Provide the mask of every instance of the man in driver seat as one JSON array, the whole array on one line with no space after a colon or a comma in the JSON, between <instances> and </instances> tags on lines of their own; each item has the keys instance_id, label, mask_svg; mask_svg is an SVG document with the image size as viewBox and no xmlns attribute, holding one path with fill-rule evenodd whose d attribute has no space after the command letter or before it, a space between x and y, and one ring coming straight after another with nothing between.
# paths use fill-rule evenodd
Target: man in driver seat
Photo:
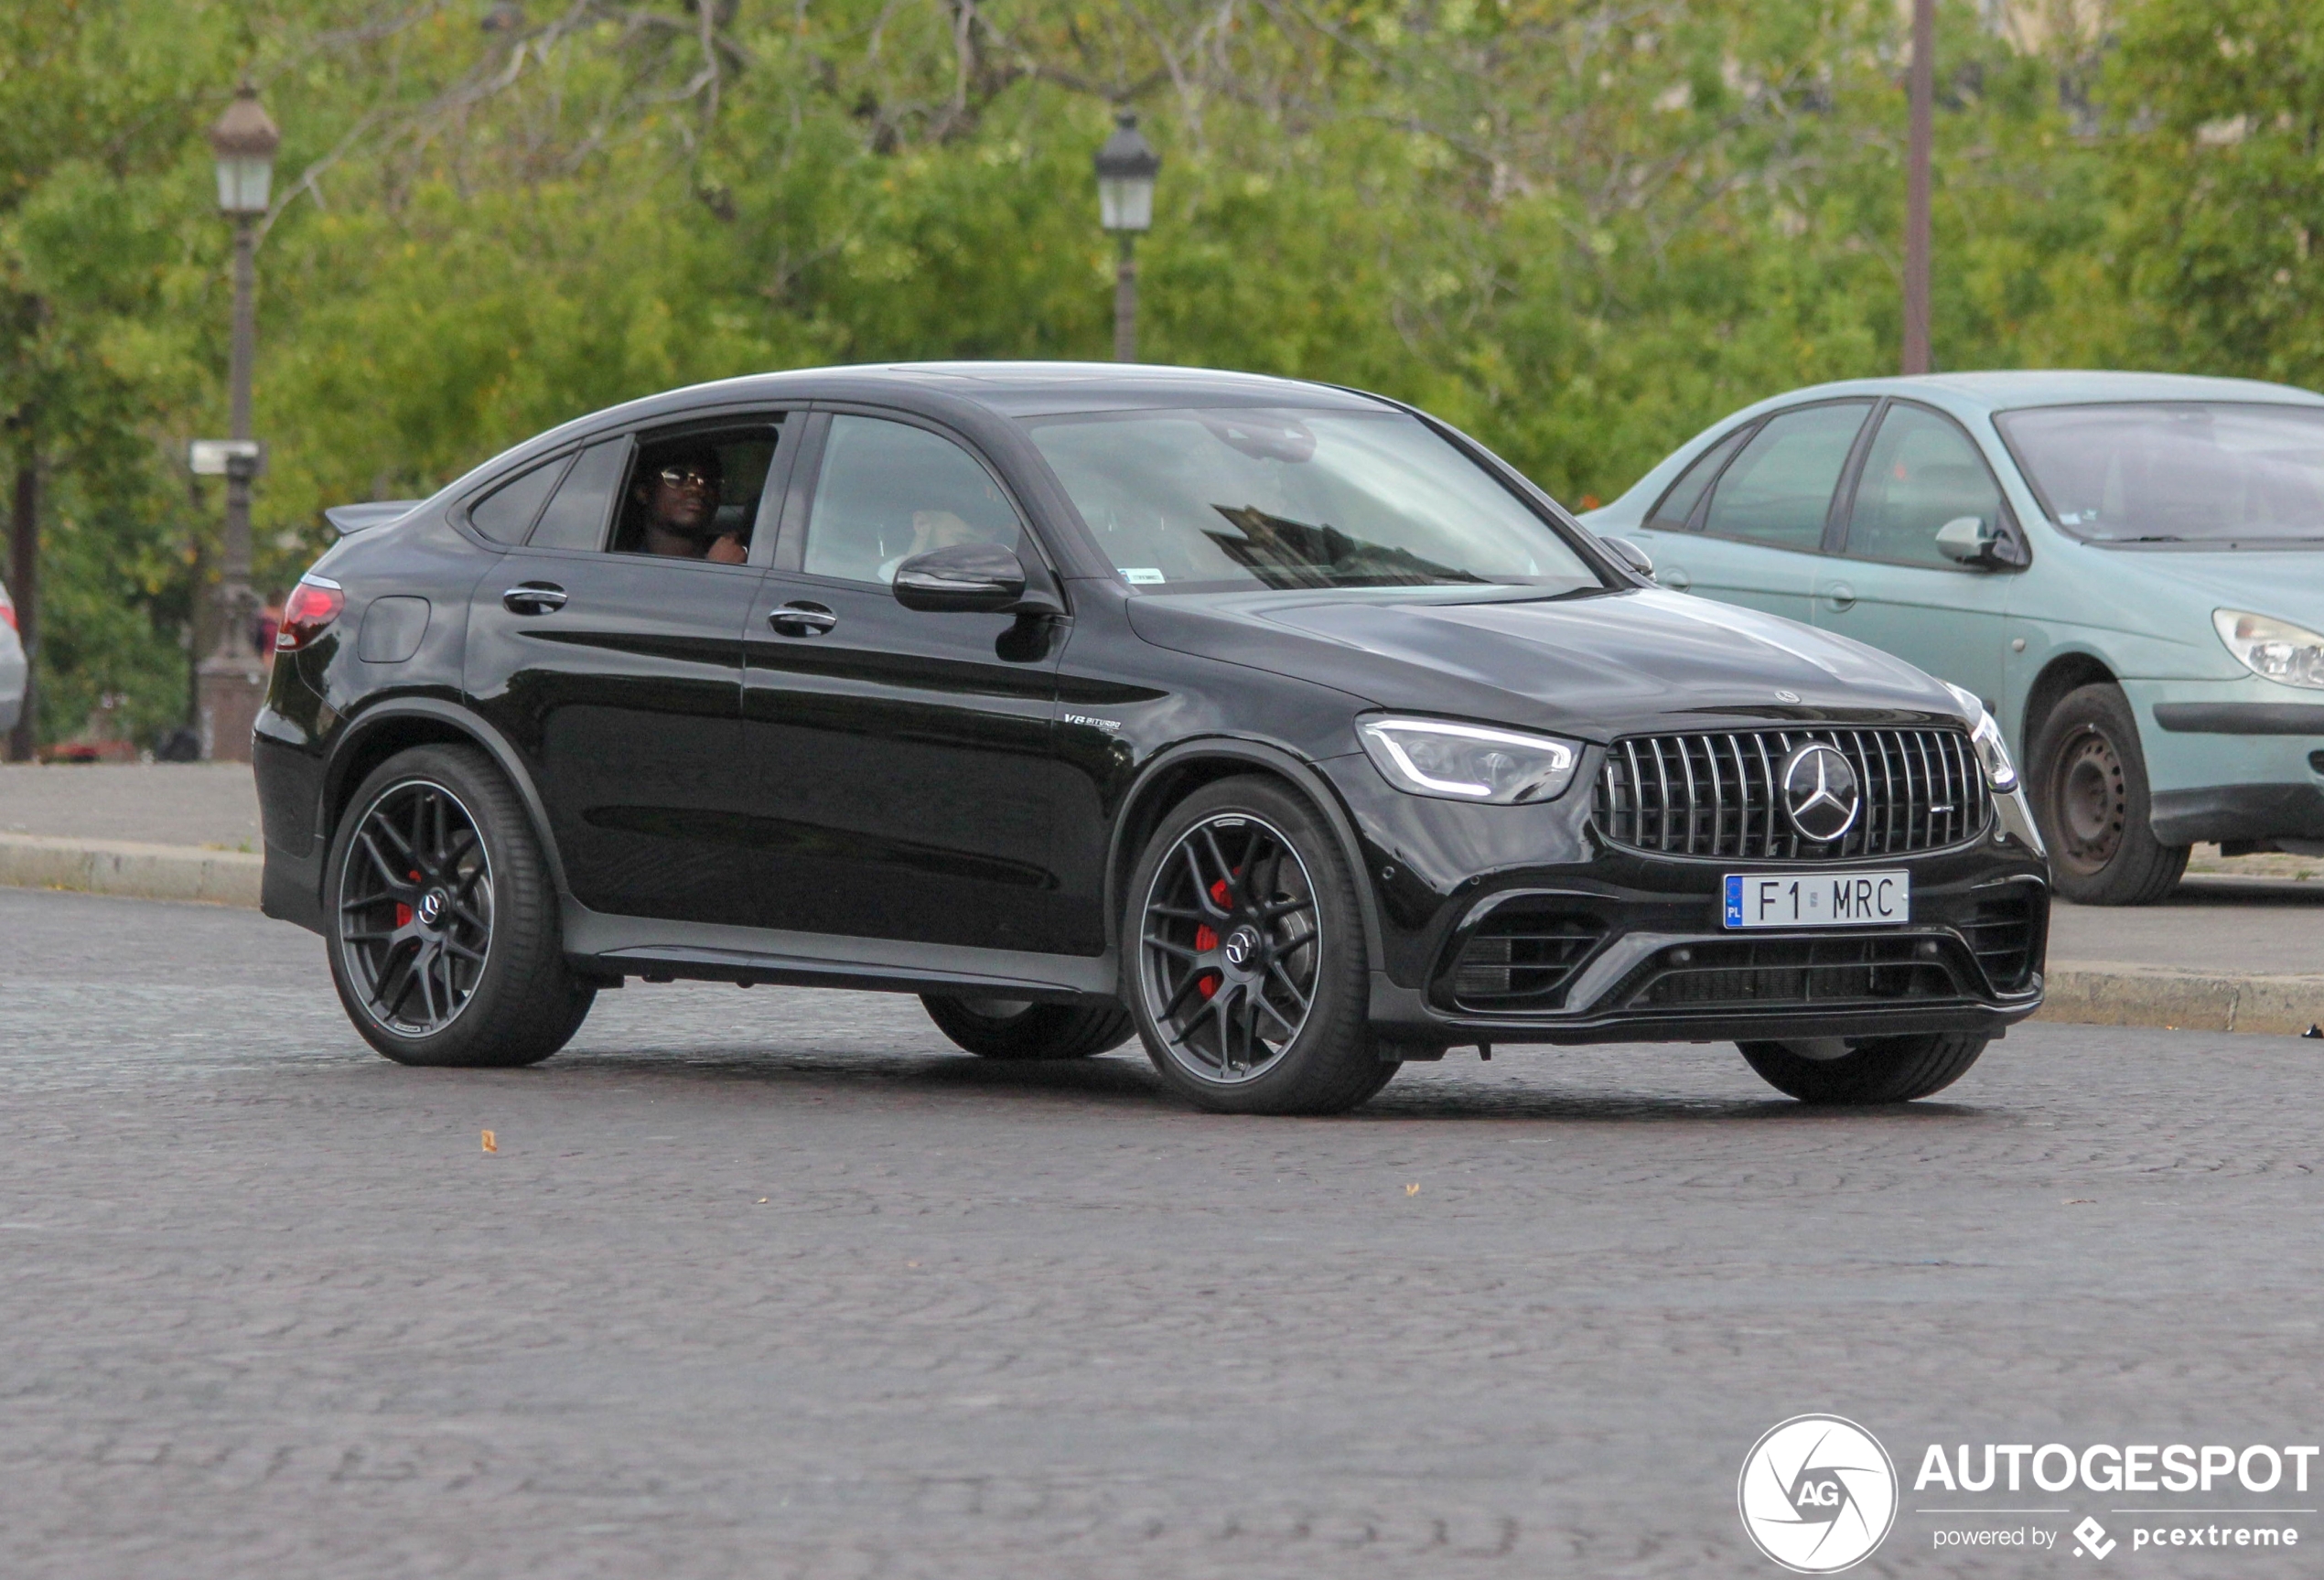
<instances>
[{"instance_id":1,"label":"man in driver seat","mask_svg":"<svg viewBox=\"0 0 2324 1580\"><path fill-rule=\"evenodd\" d=\"M747 557L747 545L738 532L719 532L718 521L724 471L717 451L708 446L672 451L641 471L631 496L643 519L639 549L645 554L705 560L723 564L743 564Z\"/></svg>"}]
</instances>

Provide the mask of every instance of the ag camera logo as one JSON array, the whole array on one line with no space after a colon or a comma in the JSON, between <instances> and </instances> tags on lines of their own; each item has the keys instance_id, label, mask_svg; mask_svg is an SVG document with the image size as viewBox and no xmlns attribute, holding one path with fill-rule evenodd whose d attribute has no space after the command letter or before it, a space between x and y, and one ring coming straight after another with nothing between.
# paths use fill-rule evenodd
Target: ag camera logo
<instances>
[{"instance_id":1,"label":"ag camera logo","mask_svg":"<svg viewBox=\"0 0 2324 1580\"><path fill-rule=\"evenodd\" d=\"M1866 1429L1842 1417L1806 1413L1782 1422L1763 1435L1746 1456L1738 1489L1738 1510L1747 1533L1767 1557L1794 1574L1834 1574L1856 1564L1878 1548L1893 1525L1898 1501L1898 1475L1885 1449Z\"/></svg>"}]
</instances>

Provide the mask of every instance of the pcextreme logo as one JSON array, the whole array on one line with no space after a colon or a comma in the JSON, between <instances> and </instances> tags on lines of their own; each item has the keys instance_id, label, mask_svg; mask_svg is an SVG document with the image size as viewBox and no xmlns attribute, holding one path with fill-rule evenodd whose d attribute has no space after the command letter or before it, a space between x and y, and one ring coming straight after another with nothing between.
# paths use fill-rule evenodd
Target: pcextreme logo
<instances>
[{"instance_id":1,"label":"pcextreme logo","mask_svg":"<svg viewBox=\"0 0 2324 1580\"><path fill-rule=\"evenodd\" d=\"M1814 1575L1836 1573L1862 1562L1879 1547L1894 1522L1898 1502L1898 1477L1892 1461L1880 1443L1857 1424L1834 1415L1804 1414L1783 1421L1762 1436L1746 1456L1738 1487L1738 1510L1747 1533L1767 1557L1791 1572Z\"/></svg>"}]
</instances>

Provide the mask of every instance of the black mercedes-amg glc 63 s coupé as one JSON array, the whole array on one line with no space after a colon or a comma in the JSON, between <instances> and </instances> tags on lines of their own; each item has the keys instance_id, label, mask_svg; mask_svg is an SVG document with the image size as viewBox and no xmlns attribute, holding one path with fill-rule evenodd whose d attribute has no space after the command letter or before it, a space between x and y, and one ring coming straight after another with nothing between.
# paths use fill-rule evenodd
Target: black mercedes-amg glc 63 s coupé
<instances>
[{"instance_id":1,"label":"black mercedes-amg glc 63 s coup\u00e9","mask_svg":"<svg viewBox=\"0 0 2324 1580\"><path fill-rule=\"evenodd\" d=\"M577 420L502 454L425 502L356 507L285 609L269 701L256 729L268 913L320 931L347 1014L381 1053L413 1065L519 1065L558 1050L605 987L683 978L909 991L965 1049L999 1059L1081 1058L1138 1037L1170 1087L1216 1110L1315 1113L1362 1103L1405 1061L1519 1043L1730 1040L1780 1090L1808 1102L1893 1102L1940 1090L2039 1001L2048 908L2045 859L1998 732L1976 699L1865 647L1800 625L1660 590L1633 546L1594 538L1525 478L1447 425L1388 399L1275 378L1151 367L959 364L785 372L681 390Z\"/></svg>"}]
</instances>

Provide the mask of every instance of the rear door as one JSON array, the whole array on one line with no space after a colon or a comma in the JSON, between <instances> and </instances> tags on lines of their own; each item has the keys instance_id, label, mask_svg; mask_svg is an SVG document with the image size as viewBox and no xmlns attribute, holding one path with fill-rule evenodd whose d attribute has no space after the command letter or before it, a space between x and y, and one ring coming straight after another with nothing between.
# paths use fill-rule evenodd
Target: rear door
<instances>
[{"instance_id":1,"label":"rear door","mask_svg":"<svg viewBox=\"0 0 2324 1580\"><path fill-rule=\"evenodd\" d=\"M2006 668L2006 604L2015 578L2011 570L1965 567L1940 552L1934 535L1947 522L1968 516L2022 543L1995 476L1967 433L1951 419L1922 404L1899 401L1888 404L1861 462L1839 552L1816 567L1815 624L1894 654L1994 704L1999 699Z\"/></svg>"},{"instance_id":2,"label":"rear door","mask_svg":"<svg viewBox=\"0 0 2324 1580\"><path fill-rule=\"evenodd\" d=\"M1697 535L1683 550L1692 592L1805 622L1811 618L1811 596L1841 483L1873 402L1849 399L1791 408L1767 417L1728 461L1695 510Z\"/></svg>"},{"instance_id":3,"label":"rear door","mask_svg":"<svg viewBox=\"0 0 2324 1580\"><path fill-rule=\"evenodd\" d=\"M469 509L479 531L516 540L472 599L466 679L470 702L531 759L576 898L597 911L707 921L745 921L750 908L732 860L743 786L740 701L742 639L773 532L754 530L762 500L780 491L782 416L766 416L613 436L552 464L558 473L545 489L522 478ZM759 564L722 564L635 552L640 486L661 449L709 445L724 458L720 525L752 524Z\"/></svg>"}]
</instances>

